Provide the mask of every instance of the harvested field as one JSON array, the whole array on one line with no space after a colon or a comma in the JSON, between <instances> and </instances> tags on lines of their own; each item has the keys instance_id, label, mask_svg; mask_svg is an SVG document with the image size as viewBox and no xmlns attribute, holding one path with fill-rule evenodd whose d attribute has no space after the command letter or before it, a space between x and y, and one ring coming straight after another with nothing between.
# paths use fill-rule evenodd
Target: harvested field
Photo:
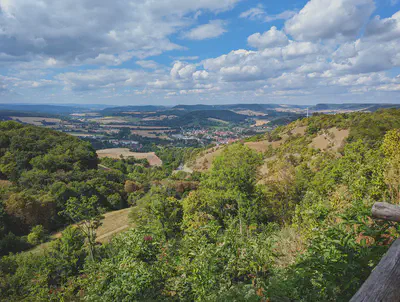
<instances>
[{"instance_id":1,"label":"harvested field","mask_svg":"<svg viewBox=\"0 0 400 302\"><path fill-rule=\"evenodd\" d=\"M147 112L131 111L126 111L121 113L124 113L122 114L137 115L150 114L154 114L157 112Z\"/></svg>"},{"instance_id":2,"label":"harvested field","mask_svg":"<svg viewBox=\"0 0 400 302\"><path fill-rule=\"evenodd\" d=\"M153 152L143 153L136 152L132 152L127 148L110 148L112 149L108 149L98 150L97 153L98 157L101 158L107 157L116 159L120 159L121 154L124 158L133 157L137 159L144 159L144 158L148 160L151 166L161 166L162 162L160 158Z\"/></svg>"},{"instance_id":3,"label":"harvested field","mask_svg":"<svg viewBox=\"0 0 400 302\"><path fill-rule=\"evenodd\" d=\"M238 111L234 111L238 114L240 114L250 116L266 116L268 115L262 112L260 112L249 110L240 110Z\"/></svg>"},{"instance_id":4,"label":"harvested field","mask_svg":"<svg viewBox=\"0 0 400 302\"><path fill-rule=\"evenodd\" d=\"M101 124L114 124L118 123L122 124L127 123L127 121L123 119L112 117L103 117L101 118L95 118L89 119L89 121L94 122Z\"/></svg>"},{"instance_id":5,"label":"harvested field","mask_svg":"<svg viewBox=\"0 0 400 302\"><path fill-rule=\"evenodd\" d=\"M70 135L83 138L88 137L103 137L104 135L96 133L82 132L70 132L69 135Z\"/></svg>"},{"instance_id":6,"label":"harvested field","mask_svg":"<svg viewBox=\"0 0 400 302\"><path fill-rule=\"evenodd\" d=\"M153 138L168 139L168 136L165 134L174 130L131 130L131 132L132 134L144 137Z\"/></svg>"},{"instance_id":7,"label":"harvested field","mask_svg":"<svg viewBox=\"0 0 400 302\"><path fill-rule=\"evenodd\" d=\"M172 128L168 127L164 127L150 126L141 126L127 125L121 124L123 125L101 125L101 127L114 128L127 128L141 130L169 130Z\"/></svg>"},{"instance_id":8,"label":"harvested field","mask_svg":"<svg viewBox=\"0 0 400 302\"><path fill-rule=\"evenodd\" d=\"M342 130L340 130L335 127L335 128L328 129L328 130L314 138L311 144L312 147L316 149L321 149L319 150L325 151L329 149L335 151L336 151L341 147L343 146L345 140L348 136L349 135L349 131L348 129Z\"/></svg>"},{"instance_id":9,"label":"harvested field","mask_svg":"<svg viewBox=\"0 0 400 302\"><path fill-rule=\"evenodd\" d=\"M98 113L74 113L69 115L72 115L70 116L81 117L89 117L100 116L100 114Z\"/></svg>"},{"instance_id":10,"label":"harvested field","mask_svg":"<svg viewBox=\"0 0 400 302\"><path fill-rule=\"evenodd\" d=\"M251 126L252 127L259 127L265 125L266 125L271 122L269 120L265 120L257 119L255 120L256 124Z\"/></svg>"},{"instance_id":11,"label":"harvested field","mask_svg":"<svg viewBox=\"0 0 400 302\"><path fill-rule=\"evenodd\" d=\"M161 121L167 119L173 119L178 117L175 115L159 115L161 116L147 117L142 119L142 121Z\"/></svg>"}]
</instances>

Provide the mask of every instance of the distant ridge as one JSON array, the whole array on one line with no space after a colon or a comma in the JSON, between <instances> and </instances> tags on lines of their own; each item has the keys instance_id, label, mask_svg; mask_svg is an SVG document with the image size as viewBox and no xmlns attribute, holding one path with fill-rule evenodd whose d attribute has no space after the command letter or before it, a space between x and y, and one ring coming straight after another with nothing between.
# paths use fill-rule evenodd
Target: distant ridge
<instances>
[{"instance_id":1,"label":"distant ridge","mask_svg":"<svg viewBox=\"0 0 400 302\"><path fill-rule=\"evenodd\" d=\"M309 109L315 111L320 111L339 110L343 110L364 111L368 111L372 112L378 110L378 109L389 108L400 108L400 104L394 104L386 103L388 104L382 103L384 104L370 103L359 103L337 104L326 104L322 103L314 106L310 106Z\"/></svg>"},{"instance_id":2,"label":"distant ridge","mask_svg":"<svg viewBox=\"0 0 400 302\"><path fill-rule=\"evenodd\" d=\"M25 104L0 104L0 110L18 111L29 112L49 114L68 114L80 111L81 112L89 111L91 110L87 108L67 106L57 105L51 105L29 104L31 105Z\"/></svg>"},{"instance_id":3,"label":"distant ridge","mask_svg":"<svg viewBox=\"0 0 400 302\"><path fill-rule=\"evenodd\" d=\"M106 112L114 113L119 112L127 112L131 111L134 112L134 111L141 112L157 111L166 110L170 108L165 106L149 105L139 105L137 106L129 106L109 107L102 110L103 113Z\"/></svg>"},{"instance_id":4,"label":"distant ridge","mask_svg":"<svg viewBox=\"0 0 400 302\"><path fill-rule=\"evenodd\" d=\"M240 104L208 105L199 104L191 105L178 105L171 108L174 110L185 110L189 111L202 110L248 110L265 112L267 110L273 110L279 108L305 108L308 106L296 105L291 105L269 104L256 104L258 103L250 104L242 104L238 103Z\"/></svg>"},{"instance_id":5,"label":"distant ridge","mask_svg":"<svg viewBox=\"0 0 400 302\"><path fill-rule=\"evenodd\" d=\"M98 112L103 115L114 115L129 112L135 112L151 114L151 112L157 113L161 112L165 112L165 114L181 116L188 112L199 111L228 110L238 112L247 110L266 113L269 115L274 111L287 110L294 109L299 110L305 110L326 112L332 111L358 111L373 112L382 108L400 108L400 104L382 103L338 103L334 104L324 103L313 105L274 104L261 104L255 103L245 104L241 103L237 104L208 105L202 104L168 106L156 105L140 105L118 106L110 106L98 104L27 104L20 103L16 104L0 104L0 111L10 111L30 113L35 113L59 115L68 115L72 113Z\"/></svg>"}]
</instances>

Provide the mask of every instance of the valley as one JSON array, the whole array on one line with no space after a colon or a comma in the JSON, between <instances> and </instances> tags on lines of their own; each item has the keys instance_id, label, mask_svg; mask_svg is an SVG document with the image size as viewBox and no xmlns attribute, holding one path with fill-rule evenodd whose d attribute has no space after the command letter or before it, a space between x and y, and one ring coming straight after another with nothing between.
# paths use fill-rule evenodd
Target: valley
<instances>
[{"instance_id":1,"label":"valley","mask_svg":"<svg viewBox=\"0 0 400 302\"><path fill-rule=\"evenodd\" d=\"M400 146L400 110L395 108L364 112L325 114L317 113L310 117L299 115L292 122L279 115L280 124L258 132L249 132L255 123L246 110L246 118L228 114L236 120L223 123L213 117L207 118L201 126L190 128L158 123L166 119L145 119L147 115L156 113L158 109L147 107L145 113L136 107L121 109L147 120L126 120L126 116L118 112L113 118L101 117L95 122L98 113L73 113L80 121L71 121L71 115L35 113L4 116L0 126L0 278L0 296L3 300L76 298L78 293L95 301L105 294L115 300L132 299L139 296L154 300L174 300L178 297L189 297L193 300L229 300L231 296L251 295L256 301L265 296L274 301L329 301L330 296L346 301L357 291L400 232L396 224L371 220L370 210L373 203L384 199L398 205L398 162ZM98 134L108 139L81 136L62 127L73 123L115 132ZM164 131L165 138L144 137L144 142L135 131ZM191 118L208 116L203 107L201 112L192 111ZM189 134L197 143L180 143ZM187 116L179 121L189 123ZM136 276L145 276L143 282Z\"/></svg>"},{"instance_id":2,"label":"valley","mask_svg":"<svg viewBox=\"0 0 400 302\"><path fill-rule=\"evenodd\" d=\"M291 1L230 0L129 0L107 1L83 0L0 0L0 302L355 302L400 302L400 0L313 0Z\"/></svg>"}]
</instances>

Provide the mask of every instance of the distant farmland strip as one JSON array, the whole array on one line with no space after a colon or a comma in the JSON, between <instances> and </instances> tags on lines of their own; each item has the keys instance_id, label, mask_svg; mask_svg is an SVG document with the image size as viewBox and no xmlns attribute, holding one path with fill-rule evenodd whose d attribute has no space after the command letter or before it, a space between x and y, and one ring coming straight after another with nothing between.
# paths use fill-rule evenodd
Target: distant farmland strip
<instances>
[{"instance_id":1,"label":"distant farmland strip","mask_svg":"<svg viewBox=\"0 0 400 302\"><path fill-rule=\"evenodd\" d=\"M148 126L141 126L127 125L124 124L120 125L101 125L101 127L108 128L129 128L133 130L169 130L172 128L168 127Z\"/></svg>"},{"instance_id":2,"label":"distant farmland strip","mask_svg":"<svg viewBox=\"0 0 400 302\"><path fill-rule=\"evenodd\" d=\"M147 159L150 165L153 166L161 166L162 162L160 158L153 152L143 153L136 152L132 152L127 148L110 148L112 149L108 149L98 150L97 153L98 157L101 158L107 157L116 159L120 159L121 155L125 158L132 157L136 158L137 159Z\"/></svg>"}]
</instances>

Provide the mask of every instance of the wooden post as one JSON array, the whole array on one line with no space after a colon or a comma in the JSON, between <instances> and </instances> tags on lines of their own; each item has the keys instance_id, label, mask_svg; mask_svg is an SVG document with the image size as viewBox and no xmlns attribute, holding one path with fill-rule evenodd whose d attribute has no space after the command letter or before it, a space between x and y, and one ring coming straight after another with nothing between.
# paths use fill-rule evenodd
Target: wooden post
<instances>
[{"instance_id":1,"label":"wooden post","mask_svg":"<svg viewBox=\"0 0 400 302\"><path fill-rule=\"evenodd\" d=\"M369 277L358 291L349 302L400 302L400 239L397 239L373 271Z\"/></svg>"},{"instance_id":2,"label":"wooden post","mask_svg":"<svg viewBox=\"0 0 400 302\"><path fill-rule=\"evenodd\" d=\"M349 302L400 302L400 239L397 239L372 272L369 277L358 291ZM372 216L375 218L393 221L400 222L400 207L398 206L382 202L374 204L372 211Z\"/></svg>"},{"instance_id":3,"label":"wooden post","mask_svg":"<svg viewBox=\"0 0 400 302\"><path fill-rule=\"evenodd\" d=\"M372 210L372 215L374 218L392 221L396 222L400 222L400 208L399 206L383 202L378 202L373 205Z\"/></svg>"}]
</instances>

